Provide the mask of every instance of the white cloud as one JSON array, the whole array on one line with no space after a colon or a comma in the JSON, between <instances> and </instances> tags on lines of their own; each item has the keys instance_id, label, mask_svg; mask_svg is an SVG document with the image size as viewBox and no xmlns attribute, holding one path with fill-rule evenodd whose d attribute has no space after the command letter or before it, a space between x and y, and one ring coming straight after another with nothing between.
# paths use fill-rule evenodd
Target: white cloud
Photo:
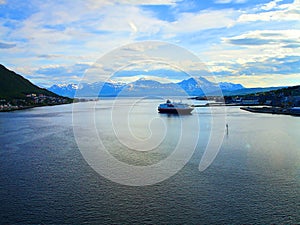
<instances>
[{"instance_id":1,"label":"white cloud","mask_svg":"<svg viewBox=\"0 0 300 225\"><path fill-rule=\"evenodd\" d=\"M274 21L295 21L299 22L300 20L300 1L294 1L293 3L280 5L278 7L277 3L281 1L279 0L274 0L267 4L261 6L256 9L257 10L261 11L262 10L270 10L272 11L264 12L257 12L249 14L250 13L245 13L240 16L237 21L238 22L242 23L246 22L267 21L265 22Z\"/></svg>"},{"instance_id":2,"label":"white cloud","mask_svg":"<svg viewBox=\"0 0 300 225\"><path fill-rule=\"evenodd\" d=\"M228 38L223 38L223 41L230 44L242 46L246 46L249 48L258 48L260 52L271 52L272 56L277 55L281 55L281 56L285 53L290 55L294 51L294 55L300 55L299 49L300 47L300 30L294 29L288 29L286 30L260 30L252 31L236 36ZM299 45L299 47L296 46Z\"/></svg>"},{"instance_id":3,"label":"white cloud","mask_svg":"<svg viewBox=\"0 0 300 225\"><path fill-rule=\"evenodd\" d=\"M177 4L177 2L183 1L181 0L121 0L123 1L115 0L103 0L99 1L91 0L87 0L86 3L89 8L97 8L109 5L133 5L131 6L137 5L135 6L142 5L169 5L173 6Z\"/></svg>"},{"instance_id":4,"label":"white cloud","mask_svg":"<svg viewBox=\"0 0 300 225\"><path fill-rule=\"evenodd\" d=\"M277 8L277 3L283 1L281 0L272 0L274 1L269 1L271 2L264 4L265 5L261 6L261 10L262 9L267 11L272 9Z\"/></svg>"},{"instance_id":5,"label":"white cloud","mask_svg":"<svg viewBox=\"0 0 300 225\"><path fill-rule=\"evenodd\" d=\"M211 64L213 65L207 67L209 68L209 69L212 73L225 72L229 74L235 74L236 72L236 70L234 68L230 67L228 62L227 61L226 65L222 65L210 63Z\"/></svg>"},{"instance_id":6,"label":"white cloud","mask_svg":"<svg viewBox=\"0 0 300 225\"><path fill-rule=\"evenodd\" d=\"M209 29L227 27L229 27L233 25L238 14L237 12L231 9L225 10L205 10L195 13L184 13L180 14L177 20L173 22L168 24L165 30L168 33L174 33L179 34L177 33L194 32Z\"/></svg>"},{"instance_id":7,"label":"white cloud","mask_svg":"<svg viewBox=\"0 0 300 225\"><path fill-rule=\"evenodd\" d=\"M198 52L198 56L207 63L213 72L223 72L234 73L236 64L242 66L254 62L263 62L273 56L279 57L300 55L298 43L300 38L298 26L300 19L300 0L287 4L281 4L280 0L276 0L260 5L256 8L240 10L228 9L215 10L209 9L191 13L184 13L176 11L174 6L173 23L161 19L155 13L138 6L143 5L162 5L175 6L180 1L174 0L125 0L121 2L116 0L108 0L96 1L92 0L82 1L63 1L59 4L55 1L48 0L42 1L32 0L38 10L24 20L16 21L0 19L0 40L6 43L16 43L16 47L5 50L5 60L17 64L29 65L36 69L44 65L54 64L65 65L73 65L79 62L94 62L103 55L118 47L132 42L151 39L169 41L173 43L177 41L183 46ZM141 51L132 60L143 60L147 58L145 46L136 45L131 51ZM193 62L178 60L173 64L187 68L200 68ZM229 3L244 3L246 0L218 0L214 3L224 4ZM192 43L191 39L204 35L201 41ZM220 28L234 28L229 30L224 29L217 34L213 32ZM12 29L3 25L8 22L14 25ZM278 25L277 30L272 30L273 21ZM212 29L212 34L206 37L205 31ZM260 45L251 44L261 40ZM6 3L4 0L0 0L0 4ZM116 62L123 58L116 58ZM23 71L30 72L28 68ZM126 57L125 51L122 57Z\"/></svg>"},{"instance_id":8,"label":"white cloud","mask_svg":"<svg viewBox=\"0 0 300 225\"><path fill-rule=\"evenodd\" d=\"M173 5L177 3L179 1L177 0L122 0L122 4L140 5ZM116 1L114 2L120 3L120 1Z\"/></svg>"},{"instance_id":9,"label":"white cloud","mask_svg":"<svg viewBox=\"0 0 300 225\"><path fill-rule=\"evenodd\" d=\"M225 4L234 3L238 4L247 2L249 0L215 0L214 2L217 4Z\"/></svg>"},{"instance_id":10,"label":"white cloud","mask_svg":"<svg viewBox=\"0 0 300 225\"><path fill-rule=\"evenodd\" d=\"M280 11L274 12L276 11L272 11L270 12L265 12L257 14L244 14L239 17L238 22L246 22L265 21L287 21L291 20L298 21L300 20L300 15L298 12L294 11L295 12Z\"/></svg>"},{"instance_id":11,"label":"white cloud","mask_svg":"<svg viewBox=\"0 0 300 225\"><path fill-rule=\"evenodd\" d=\"M288 30L260 30L250 31L243 34L227 38L223 38L224 42L220 45L213 45L208 52L200 54L200 58L205 60L206 63L211 72L215 74L218 80L223 81L229 81L235 83L241 83L247 87L290 85L300 84L297 64L300 60L300 30L294 29Z\"/></svg>"},{"instance_id":12,"label":"white cloud","mask_svg":"<svg viewBox=\"0 0 300 225\"><path fill-rule=\"evenodd\" d=\"M98 21L95 25L97 29L106 31L115 32L125 32L137 34L142 35L151 35L155 34L159 32L161 28L165 26L165 22L155 18L155 17L148 12L144 11L136 6L126 5L116 6L106 8L107 12L103 12L102 19Z\"/></svg>"},{"instance_id":13,"label":"white cloud","mask_svg":"<svg viewBox=\"0 0 300 225\"><path fill-rule=\"evenodd\" d=\"M272 74L264 75L259 74L255 75L250 75L252 76L246 75L240 75L230 76L232 75L226 76L216 77L217 82L226 82L239 83L248 88L262 87L281 86L293 86L300 83L300 78L299 74L293 74L286 76L287 75Z\"/></svg>"}]
</instances>

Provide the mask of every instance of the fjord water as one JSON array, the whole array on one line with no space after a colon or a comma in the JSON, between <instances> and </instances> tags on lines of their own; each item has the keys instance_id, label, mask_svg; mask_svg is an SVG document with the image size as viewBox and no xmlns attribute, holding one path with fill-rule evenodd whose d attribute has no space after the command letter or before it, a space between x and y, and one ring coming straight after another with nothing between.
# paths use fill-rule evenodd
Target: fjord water
<instances>
[{"instance_id":1,"label":"fjord water","mask_svg":"<svg viewBox=\"0 0 300 225\"><path fill-rule=\"evenodd\" d=\"M157 114L157 106L162 100L144 99L130 111L129 120L133 130L141 139L152 133L161 134L162 124L168 128L164 134L165 140L156 152L135 153L122 146L115 134L109 127L108 115L113 115L115 119L124 117L124 107L128 106L128 100L124 99L119 102L116 110L111 114L111 100L100 100L99 102L77 103L81 110L76 112L84 121L90 110L94 110L96 116L95 123L100 125L98 131L112 154L121 161L138 165L146 165L155 163L168 155L168 147L176 146L180 136L181 123L192 124L196 117L200 125L199 139L194 154L184 168L170 178L154 185L134 187L119 184L102 177L91 168L81 155L73 133L72 105L66 105L37 108L0 114L0 224L113 224L246 224L293 224L300 223L300 118L282 115L256 114L243 111L236 107L227 107L225 115L223 110L217 111L219 117L225 118L229 126L228 134L225 133L219 153L211 165L203 173L198 170L199 163L210 135L211 116L209 108L196 108L191 115L182 117ZM192 125L189 132L194 132ZM151 121L151 126L146 125Z\"/></svg>"}]
</instances>

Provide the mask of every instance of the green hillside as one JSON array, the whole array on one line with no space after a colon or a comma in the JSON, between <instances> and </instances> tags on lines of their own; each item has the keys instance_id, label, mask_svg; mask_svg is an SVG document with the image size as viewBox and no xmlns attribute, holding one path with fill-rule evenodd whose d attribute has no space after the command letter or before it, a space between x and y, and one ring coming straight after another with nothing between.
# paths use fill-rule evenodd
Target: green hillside
<instances>
[{"instance_id":1,"label":"green hillside","mask_svg":"<svg viewBox=\"0 0 300 225\"><path fill-rule=\"evenodd\" d=\"M26 94L32 94L30 93L40 94L44 94L44 95L56 97L57 95L45 89L40 88L21 76L12 71L8 70L7 68L0 64L0 98L7 99L22 98L26 97Z\"/></svg>"}]
</instances>

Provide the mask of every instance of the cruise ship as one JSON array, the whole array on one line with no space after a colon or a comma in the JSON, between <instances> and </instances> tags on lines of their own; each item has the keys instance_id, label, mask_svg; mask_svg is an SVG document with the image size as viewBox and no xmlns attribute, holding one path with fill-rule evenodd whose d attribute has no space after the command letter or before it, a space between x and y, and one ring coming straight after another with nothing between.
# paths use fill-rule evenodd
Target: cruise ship
<instances>
[{"instance_id":1,"label":"cruise ship","mask_svg":"<svg viewBox=\"0 0 300 225\"><path fill-rule=\"evenodd\" d=\"M158 112L161 113L178 114L190 114L193 110L194 108L189 105L185 103L179 102L172 102L169 100L167 100L166 103L163 103L158 106Z\"/></svg>"}]
</instances>

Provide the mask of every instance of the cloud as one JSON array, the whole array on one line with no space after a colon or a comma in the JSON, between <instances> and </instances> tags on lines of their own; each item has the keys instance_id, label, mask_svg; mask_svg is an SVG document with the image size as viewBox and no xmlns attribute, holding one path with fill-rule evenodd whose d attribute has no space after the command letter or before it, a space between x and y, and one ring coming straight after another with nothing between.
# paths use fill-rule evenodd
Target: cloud
<instances>
[{"instance_id":1,"label":"cloud","mask_svg":"<svg viewBox=\"0 0 300 225\"><path fill-rule=\"evenodd\" d=\"M272 45L271 48L275 44L279 46L279 47L283 47L287 48L296 47L300 44L300 30L294 30L296 29L292 30L259 30L248 32L244 34L235 37L227 38L223 38L223 41L235 45L257 46L266 45Z\"/></svg>"},{"instance_id":2,"label":"cloud","mask_svg":"<svg viewBox=\"0 0 300 225\"><path fill-rule=\"evenodd\" d=\"M12 48L16 46L16 44L11 44L0 42L0 49L7 49Z\"/></svg>"},{"instance_id":3,"label":"cloud","mask_svg":"<svg viewBox=\"0 0 300 225\"><path fill-rule=\"evenodd\" d=\"M103 16L100 22L99 20L97 25L95 23L95 29L102 30L116 33L117 32L123 32L124 36L129 34L149 36L159 33L161 29L166 26L166 22L158 19L154 17L151 13L140 8L136 6L129 5L125 5L120 6L119 5L115 5L105 9L111 13L103 12Z\"/></svg>"},{"instance_id":4,"label":"cloud","mask_svg":"<svg viewBox=\"0 0 300 225\"><path fill-rule=\"evenodd\" d=\"M241 75L248 76L249 79L252 79L252 77L261 76L265 76L271 74L275 75L290 76L298 73L299 75L300 71L299 65L300 63L300 56L287 56L279 57L263 56L255 58L250 57L247 61L247 58L241 59L241 58L235 61L230 63L226 62L210 62L208 67L214 75L218 77L241 76Z\"/></svg>"},{"instance_id":5,"label":"cloud","mask_svg":"<svg viewBox=\"0 0 300 225\"><path fill-rule=\"evenodd\" d=\"M123 4L140 5L174 5L178 2L180 1L176 0L123 0L122 2ZM118 1L114 1L118 3L120 2Z\"/></svg>"},{"instance_id":6,"label":"cloud","mask_svg":"<svg viewBox=\"0 0 300 225\"><path fill-rule=\"evenodd\" d=\"M5 49L6 55L0 56L2 63L15 64L19 67L23 65L30 65L32 74L39 77L39 83L44 78L46 83L47 75L49 83L59 78L68 80L73 76L81 77L84 70L78 67L78 63L91 65L104 55L119 47L136 41L155 40L167 41L192 51L200 57L211 69L216 75L229 74L237 76L244 71L240 68L253 66L255 69L246 69L244 73L266 74L268 63L277 71L268 70L275 74L282 73L289 74L298 69L288 63L288 57L298 57L300 53L299 49L300 43L299 25L300 17L300 1L289 2L276 0L263 4L255 5L252 1L238 0L222 0L208 1L204 4L194 0L193 7L186 9L179 8L187 1L175 0L128 0L76 1L61 0L60 2L48 0L42 1L32 0L26 17L0 18L0 40L4 40L9 43L0 43L0 48ZM147 51L152 51L153 45L148 48L138 44L127 49L123 48L122 55L114 57L115 64L110 68L98 68L94 71L112 72L122 64L122 58L131 57L134 64L147 59ZM174 59L173 64L183 68L189 67L191 71L195 70L193 74L200 73L199 66L188 60L184 61L184 56L177 56L181 59ZM160 54L178 55L175 51L160 50ZM276 67L276 58L281 59L280 64L282 68L286 64L289 68L281 69ZM98 79L102 75L96 74ZM0 4L6 1L0 0ZM135 52L134 56L129 52ZM6 4L11 4L8 0Z\"/></svg>"},{"instance_id":7,"label":"cloud","mask_svg":"<svg viewBox=\"0 0 300 225\"><path fill-rule=\"evenodd\" d=\"M98 56L123 44L127 44L136 40L154 39L161 40L171 40L183 34L190 33L203 30L230 26L234 21L236 16L233 10L204 10L193 13L177 13L177 17L175 22L170 22L161 20L153 13L137 6L140 4L148 4L150 1L127 1L128 4L115 4L109 1L97 1L77 2L77 4L67 1L58 4L53 1L45 1L43 4L38 1L34 4L38 10L33 10L33 13L24 20L18 22L18 26L14 29L6 31L3 36L8 35L11 40L18 40L19 51L28 52L41 56L42 55L54 56L60 54L62 48L65 55L71 55L80 56L89 54L99 49ZM157 4L175 4L176 1L166 0L168 1L153 1ZM98 7L91 7L92 4L98 4ZM48 57L48 59L53 59L56 57Z\"/></svg>"},{"instance_id":8,"label":"cloud","mask_svg":"<svg viewBox=\"0 0 300 225\"><path fill-rule=\"evenodd\" d=\"M269 86L274 80L274 84L279 81L279 77L284 80L285 84L296 83L295 74L300 74L300 53L299 49L300 45L300 30L296 29L288 29L284 30L259 30L249 31L236 36L222 38L223 44L213 48L202 57L207 59L208 68L221 80L227 79L233 81L241 80L239 81L246 86L254 86L259 84L262 86ZM268 84L267 83L266 77L271 78L270 74L277 77ZM254 80L260 81L256 84ZM279 82L276 86L282 85Z\"/></svg>"},{"instance_id":9,"label":"cloud","mask_svg":"<svg viewBox=\"0 0 300 225\"><path fill-rule=\"evenodd\" d=\"M292 74L288 76L284 75L276 74L269 73L271 74L267 74L261 75L262 74L253 75L249 76L249 75L223 76L216 77L217 82L225 82L240 83L244 86L248 88L262 87L266 87L287 86L295 86L296 84L300 84L300 79L299 74Z\"/></svg>"},{"instance_id":10,"label":"cloud","mask_svg":"<svg viewBox=\"0 0 300 225\"><path fill-rule=\"evenodd\" d=\"M245 3L249 0L215 0L214 2L217 4L224 4L235 3L238 4Z\"/></svg>"},{"instance_id":11,"label":"cloud","mask_svg":"<svg viewBox=\"0 0 300 225\"><path fill-rule=\"evenodd\" d=\"M284 75L288 76L288 75L296 73L300 73L299 62L300 64L300 57L294 57L288 56L282 58L272 57L265 59L265 61L257 63L258 62L250 62L243 65L244 66L239 69L239 74L252 75L258 75L275 74Z\"/></svg>"},{"instance_id":12,"label":"cloud","mask_svg":"<svg viewBox=\"0 0 300 225\"><path fill-rule=\"evenodd\" d=\"M0 6L2 4L6 4L6 0L0 0Z\"/></svg>"},{"instance_id":13,"label":"cloud","mask_svg":"<svg viewBox=\"0 0 300 225\"><path fill-rule=\"evenodd\" d=\"M91 0L87 0L86 3L89 8L102 8L100 7L111 5L109 6L121 4L124 5L134 5L138 6L149 5L157 6L162 5L170 5L172 6L177 4L177 2L183 1L181 0L122 0L122 2L121 2L117 0L103 0L99 1Z\"/></svg>"},{"instance_id":14,"label":"cloud","mask_svg":"<svg viewBox=\"0 0 300 225\"><path fill-rule=\"evenodd\" d=\"M60 55L50 54L41 54L36 56L39 58L52 59L53 59L61 57Z\"/></svg>"},{"instance_id":15,"label":"cloud","mask_svg":"<svg viewBox=\"0 0 300 225\"><path fill-rule=\"evenodd\" d=\"M195 13L182 13L178 16L177 20L168 24L165 31L169 33L169 32L177 34L189 32L194 32L203 30L220 28L225 27L229 27L233 25L237 16L237 12L231 9L226 9L222 10L203 10L199 12Z\"/></svg>"},{"instance_id":16,"label":"cloud","mask_svg":"<svg viewBox=\"0 0 300 225\"><path fill-rule=\"evenodd\" d=\"M277 3L281 2L281 0L275 0L260 6L256 8L254 13L244 13L238 18L237 22L240 23L250 22L263 21L269 22L272 21L295 21L299 22L300 20L300 5L299 1L295 0L293 3L287 4L278 5Z\"/></svg>"},{"instance_id":17,"label":"cloud","mask_svg":"<svg viewBox=\"0 0 300 225\"><path fill-rule=\"evenodd\" d=\"M281 0L272 0L274 1L270 1L270 2L263 5L261 7L262 10L267 10L265 11L271 10L277 8L277 3L283 1Z\"/></svg>"},{"instance_id":18,"label":"cloud","mask_svg":"<svg viewBox=\"0 0 300 225\"><path fill-rule=\"evenodd\" d=\"M67 74L67 69L63 66L57 65L55 66L51 66L43 67L37 70L36 73L39 74L46 75L57 76Z\"/></svg>"},{"instance_id":19,"label":"cloud","mask_svg":"<svg viewBox=\"0 0 300 225\"><path fill-rule=\"evenodd\" d=\"M91 65L87 64L77 63L78 64L70 65L63 65L57 64L59 65L51 65L43 66L34 71L33 72L31 76L26 76L28 77L34 81L36 81L45 85L47 82L43 82L42 79L46 80L47 78L51 77L51 80L60 81L60 82L64 82L64 80L68 80L70 82L74 83L74 82L78 83L80 80L84 75L84 74L90 66Z\"/></svg>"},{"instance_id":20,"label":"cloud","mask_svg":"<svg viewBox=\"0 0 300 225\"><path fill-rule=\"evenodd\" d=\"M238 39L228 39L227 43L228 41L230 44L239 45L264 45L269 43L273 40L268 39L252 38L242 38Z\"/></svg>"},{"instance_id":21,"label":"cloud","mask_svg":"<svg viewBox=\"0 0 300 225\"><path fill-rule=\"evenodd\" d=\"M58 4L51 1L46 1L45 4L36 4L40 9L27 18L18 22L18 26L10 28L4 26L3 32L0 36L6 37L7 39L14 40L19 45L16 49L18 55L25 54L36 55L39 59L43 58L45 62L48 60L48 64L52 64L54 59L58 63L63 63L70 62L79 58L86 57L86 61L95 61L104 53L120 45L133 41L133 37L125 37L121 30L119 35L117 30L110 30L115 34L107 33L100 33L99 24L103 23L103 16L109 13L102 8L100 12L92 11L87 12L87 8L84 8L84 5L78 3L71 7L70 3L56 5ZM128 33L133 32L128 23ZM1 45L4 47L13 47L6 45ZM72 7L72 11L67 9ZM35 62L41 62L40 60Z\"/></svg>"}]
</instances>

